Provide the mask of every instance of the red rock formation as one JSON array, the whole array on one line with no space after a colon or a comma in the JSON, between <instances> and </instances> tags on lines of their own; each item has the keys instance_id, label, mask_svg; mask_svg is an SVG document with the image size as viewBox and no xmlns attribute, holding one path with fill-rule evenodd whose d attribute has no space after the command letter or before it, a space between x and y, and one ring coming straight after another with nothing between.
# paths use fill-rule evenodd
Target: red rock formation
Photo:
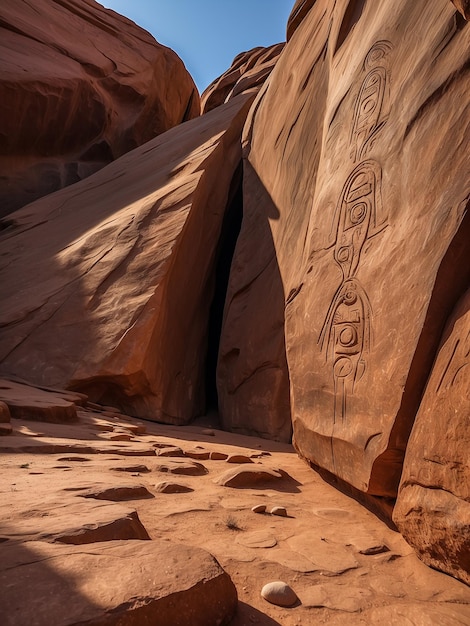
<instances>
[{"instance_id":1,"label":"red rock formation","mask_svg":"<svg viewBox=\"0 0 470 626\"><path fill-rule=\"evenodd\" d=\"M21 376L34 383L71 387L88 392L91 399L126 408L133 415L180 424L205 411L204 384L209 312L214 287L216 255L225 209L235 191L230 187L241 158L240 133L253 97L242 94L209 114L179 126L126 155L99 172L74 186L39 200L9 216L10 227L3 231L0 279L2 294L1 371Z\"/></svg>"},{"instance_id":2,"label":"red rock formation","mask_svg":"<svg viewBox=\"0 0 470 626\"><path fill-rule=\"evenodd\" d=\"M215 626L229 623L237 607L237 592L230 577L210 554L203 549L162 541L121 540L94 544L92 549L80 546L52 544L41 541L24 542L19 546L13 543L2 547L2 561L0 567L0 600L7 625L33 623L39 626L49 626L52 620L58 626L82 623L132 625L150 623L156 626L167 626L171 624L190 624L194 626ZM40 589L47 589L48 601L44 602Z\"/></svg>"},{"instance_id":3,"label":"red rock formation","mask_svg":"<svg viewBox=\"0 0 470 626\"><path fill-rule=\"evenodd\" d=\"M172 127L199 114L199 99L196 87L181 61L173 51L157 43L152 36L128 20L90 0L38 0L31 4L24 0L6 0L0 4L0 173L0 217L39 197L84 178L119 156Z\"/></svg>"},{"instance_id":4,"label":"red rock formation","mask_svg":"<svg viewBox=\"0 0 470 626\"><path fill-rule=\"evenodd\" d=\"M298 27L307 15L310 10L313 6L317 0L296 0L295 4L292 10L288 20L287 27L287 41L289 41Z\"/></svg>"},{"instance_id":5,"label":"red rock formation","mask_svg":"<svg viewBox=\"0 0 470 626\"><path fill-rule=\"evenodd\" d=\"M470 438L469 422L470 408L470 289L456 308L449 320L408 444L398 498L394 513L394 520L407 542L414 547L424 562L470 584L470 471L469 460Z\"/></svg>"},{"instance_id":6,"label":"red rock formation","mask_svg":"<svg viewBox=\"0 0 470 626\"><path fill-rule=\"evenodd\" d=\"M284 46L283 42L266 48L258 47L238 55L234 59L231 67L223 74L207 87L201 97L201 104L202 114L207 112L241 93L256 93L264 83L274 67Z\"/></svg>"},{"instance_id":7,"label":"red rock formation","mask_svg":"<svg viewBox=\"0 0 470 626\"><path fill-rule=\"evenodd\" d=\"M244 219L232 268L219 363L221 406L227 426L274 435L292 412L295 443L300 454L360 490L379 496L396 496L405 446L447 315L468 282L468 249L459 244L458 230L466 209L469 182L461 173L470 171L468 144L468 111L460 105L470 87L468 68L470 32L449 1L376 3L316 1L293 34L250 114L245 129ZM453 273L442 270L448 259L452 259Z\"/></svg>"},{"instance_id":8,"label":"red rock formation","mask_svg":"<svg viewBox=\"0 0 470 626\"><path fill-rule=\"evenodd\" d=\"M470 19L470 0L452 0L455 5L462 15L468 20Z\"/></svg>"}]
</instances>

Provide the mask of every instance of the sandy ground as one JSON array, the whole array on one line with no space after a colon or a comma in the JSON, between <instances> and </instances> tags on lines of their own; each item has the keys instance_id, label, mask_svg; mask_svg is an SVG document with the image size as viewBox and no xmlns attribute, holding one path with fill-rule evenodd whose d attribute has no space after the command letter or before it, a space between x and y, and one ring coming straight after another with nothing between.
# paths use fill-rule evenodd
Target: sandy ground
<instances>
[{"instance_id":1,"label":"sandy ground","mask_svg":"<svg viewBox=\"0 0 470 626\"><path fill-rule=\"evenodd\" d=\"M100 490L111 489L112 497L127 507L135 509L149 536L201 547L211 552L233 579L239 595L239 610L231 625L385 624L454 626L470 624L470 589L465 585L422 564L402 537L354 500L336 490L299 459L291 446L217 430L216 416L209 416L188 427L174 427L139 421L111 410L79 409L80 423L69 425L12 420L14 434L0 439L0 465L1 479L0 541L7 542L37 538L48 540L64 528L78 528L93 517ZM269 603L259 595L264 584L280 579L291 586L300 599L292 608L282 608ZM222 485L225 472L258 471L264 468L279 471L282 477L260 482L247 473L240 488ZM183 493L160 493L157 486L164 482L176 483L193 490ZM287 517L269 514L275 506L286 508ZM259 504L266 505L266 514L255 514L251 508ZM128 487L119 495L115 488Z\"/></svg>"}]
</instances>

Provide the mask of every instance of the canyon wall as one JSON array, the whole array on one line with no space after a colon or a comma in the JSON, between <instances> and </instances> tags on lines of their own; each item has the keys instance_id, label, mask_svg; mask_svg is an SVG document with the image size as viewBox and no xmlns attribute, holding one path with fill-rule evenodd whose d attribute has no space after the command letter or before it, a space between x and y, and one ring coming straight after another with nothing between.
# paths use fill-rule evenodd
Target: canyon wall
<instances>
[{"instance_id":1,"label":"canyon wall","mask_svg":"<svg viewBox=\"0 0 470 626\"><path fill-rule=\"evenodd\" d=\"M297 0L287 26L287 43L243 53L203 94L203 115L160 135L77 184L32 203L2 219L0 372L43 385L59 385L87 393L92 400L114 404L133 415L179 425L206 411L211 392L225 429L293 443L301 458L360 498L386 505L401 532L425 562L467 582L469 569L468 450L469 443L468 314L470 275L470 106L470 31L467 2L450 0L377 2L366 0ZM112 159L161 131L128 107L127 90L115 87L125 100L124 130L116 130L116 144L99 134L100 106L87 117L99 126L87 135L75 113L78 105L63 102L68 126L57 137L58 155L82 153L61 143L82 135L89 146L112 145ZM167 94L172 126L199 113L199 100L184 72L187 91ZM112 85L104 54L100 61L79 60L80 72L88 72L87 85ZM4 162L12 168L39 149L29 138L11 135L10 145L20 147L17 161L12 147ZM102 98L74 89L81 110ZM73 2L43 3L45 7L69 11ZM49 119L47 130L37 132L37 146L54 131ZM28 87L38 99L44 89L34 80ZM88 0L79 6L95 10Z\"/></svg>"}]
</instances>

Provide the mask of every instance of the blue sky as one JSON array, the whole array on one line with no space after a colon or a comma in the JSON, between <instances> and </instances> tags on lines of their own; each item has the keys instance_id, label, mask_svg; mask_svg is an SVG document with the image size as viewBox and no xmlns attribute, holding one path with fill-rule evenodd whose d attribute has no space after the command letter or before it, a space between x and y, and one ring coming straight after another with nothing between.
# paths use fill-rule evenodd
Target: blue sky
<instances>
[{"instance_id":1,"label":"blue sky","mask_svg":"<svg viewBox=\"0 0 470 626\"><path fill-rule=\"evenodd\" d=\"M217 77L229 68L234 57L239 53L257 46L267 46L285 40L287 20L295 0L98 0L104 5L129 18L147 30L161 43L173 49L182 59L201 92Z\"/></svg>"}]
</instances>

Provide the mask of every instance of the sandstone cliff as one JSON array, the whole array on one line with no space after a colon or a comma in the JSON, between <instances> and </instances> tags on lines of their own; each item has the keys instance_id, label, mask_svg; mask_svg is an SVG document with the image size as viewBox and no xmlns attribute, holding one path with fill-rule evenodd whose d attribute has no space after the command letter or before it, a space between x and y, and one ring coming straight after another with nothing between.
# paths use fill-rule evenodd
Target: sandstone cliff
<instances>
[{"instance_id":1,"label":"sandstone cliff","mask_svg":"<svg viewBox=\"0 0 470 626\"><path fill-rule=\"evenodd\" d=\"M284 42L265 48L260 47L240 54L234 59L231 67L223 74L211 83L201 96L202 113L205 113L240 93L257 93L268 77L275 65L284 46Z\"/></svg>"},{"instance_id":2,"label":"sandstone cliff","mask_svg":"<svg viewBox=\"0 0 470 626\"><path fill-rule=\"evenodd\" d=\"M127 19L103 7L93 0L39 0L31 4L25 0L5 0L0 5L0 217L33 200L84 178L119 156L178 124L199 114L199 97L193 81L181 61L173 51L157 43L152 36Z\"/></svg>"}]
</instances>

